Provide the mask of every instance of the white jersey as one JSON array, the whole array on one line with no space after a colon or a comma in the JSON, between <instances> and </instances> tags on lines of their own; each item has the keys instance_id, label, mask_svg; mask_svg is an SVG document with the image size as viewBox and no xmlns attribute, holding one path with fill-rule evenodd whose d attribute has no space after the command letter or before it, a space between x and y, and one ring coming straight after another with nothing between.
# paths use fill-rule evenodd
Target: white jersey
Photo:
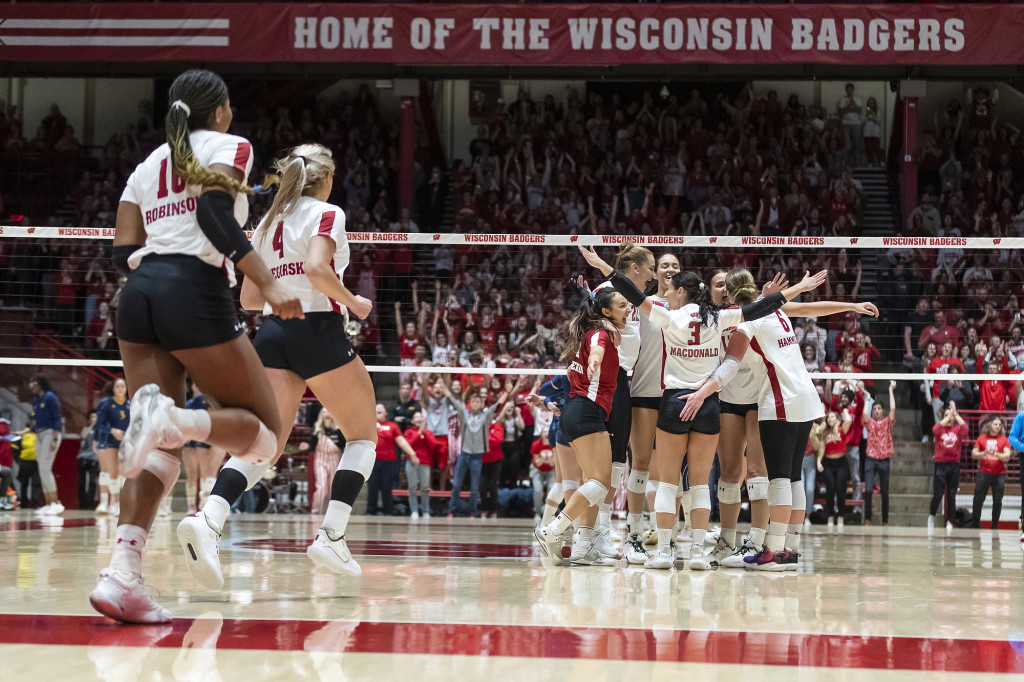
<instances>
[{"instance_id":1,"label":"white jersey","mask_svg":"<svg viewBox=\"0 0 1024 682\"><path fill-rule=\"evenodd\" d=\"M762 360L766 369L761 382L758 415L760 421L809 422L824 416L824 408L805 366L800 348L795 336L790 318L780 310L774 314L745 324L739 331L751 332L751 348Z\"/></svg>"},{"instance_id":2,"label":"white jersey","mask_svg":"<svg viewBox=\"0 0 1024 682\"><path fill-rule=\"evenodd\" d=\"M197 202L202 192L201 185L185 185L172 170L169 146L165 143L152 152L130 176L120 201L136 204L141 211L146 235L146 244L131 255L128 262L132 269L137 268L143 257L152 254L178 254L191 255L212 266L224 269L231 285L235 284L233 263L216 249L200 228L195 215ZM190 133L190 142L198 163L205 167L220 164L236 168L247 177L252 169L253 157L250 143L241 137L202 129ZM235 200L234 215L240 226L244 226L248 218L248 199L244 193L238 193Z\"/></svg>"},{"instance_id":3,"label":"white jersey","mask_svg":"<svg viewBox=\"0 0 1024 682\"><path fill-rule=\"evenodd\" d=\"M641 314L637 308L627 303L630 312L626 321L626 325L620 332L621 341L618 347L619 353L619 366L628 372L633 371L638 359L641 347L640 330ZM612 287L611 282L607 281L595 287L594 291Z\"/></svg>"},{"instance_id":4,"label":"white jersey","mask_svg":"<svg viewBox=\"0 0 1024 682\"><path fill-rule=\"evenodd\" d=\"M738 325L742 320L742 311L739 307L720 309L718 322L707 326L699 321L699 305L688 304L678 310L668 311L652 309L651 320L664 330L665 358L662 383L666 389L687 389L696 390L719 367L722 356L721 330Z\"/></svg>"},{"instance_id":5,"label":"white jersey","mask_svg":"<svg viewBox=\"0 0 1024 682\"><path fill-rule=\"evenodd\" d=\"M660 398L663 392L662 378L665 352L664 340L662 329L652 322L648 316L641 315L639 327L640 347L630 386L631 397ZM654 302L663 308L668 309L667 299L655 296L651 296Z\"/></svg>"},{"instance_id":6,"label":"white jersey","mask_svg":"<svg viewBox=\"0 0 1024 682\"><path fill-rule=\"evenodd\" d=\"M747 352L739 363L739 369L720 391L720 397L722 401L738 405L751 405L759 402L761 384L765 370L764 364L758 355L752 350ZM747 338L752 338L753 334L750 330L749 323L745 322L736 327L727 330L722 334L723 352L723 360L731 337L738 330L742 331Z\"/></svg>"},{"instance_id":7,"label":"white jersey","mask_svg":"<svg viewBox=\"0 0 1024 682\"><path fill-rule=\"evenodd\" d=\"M336 246L332 261L332 266L340 281L350 261L350 250L345 229L345 214L339 207L310 197L301 197L285 217L271 224L267 232L262 238L254 239L254 246L275 278L292 294L299 298L304 312L344 312L345 308L312 285L305 273L304 268L310 241L314 236L324 236L334 240ZM267 304L263 314L271 314L271 309Z\"/></svg>"}]
</instances>

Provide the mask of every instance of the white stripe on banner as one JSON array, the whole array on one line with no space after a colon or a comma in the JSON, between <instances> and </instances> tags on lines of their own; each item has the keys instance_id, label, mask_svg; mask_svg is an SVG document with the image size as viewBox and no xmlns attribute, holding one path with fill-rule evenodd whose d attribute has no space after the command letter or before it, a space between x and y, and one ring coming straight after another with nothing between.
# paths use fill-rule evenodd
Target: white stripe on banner
<instances>
[{"instance_id":1,"label":"white stripe on banner","mask_svg":"<svg viewBox=\"0 0 1024 682\"><path fill-rule=\"evenodd\" d=\"M566 375L566 369L481 368L423 367L367 365L366 369L372 373L463 374L472 375L521 375L544 376ZM875 381L898 380L928 380L944 382L954 375L942 374L912 373L839 373L810 372L810 378L817 380L868 380ZM105 360L19 357L0 357L0 365L90 367L122 368L123 364L121 360ZM1024 381L1024 374L957 374L956 380L984 381Z\"/></svg>"},{"instance_id":2,"label":"white stripe on banner","mask_svg":"<svg viewBox=\"0 0 1024 682\"><path fill-rule=\"evenodd\" d=\"M350 232L347 236L350 243L435 245L586 246L615 246L626 241L649 247L776 248L790 247L891 249L933 248L940 249L1024 249L1024 238L997 238L815 237L754 237L732 236L713 237L707 236L589 235L479 234ZM113 228L79 227L46 227L0 226L0 238L31 237L77 239L113 239Z\"/></svg>"},{"instance_id":3,"label":"white stripe on banner","mask_svg":"<svg viewBox=\"0 0 1024 682\"><path fill-rule=\"evenodd\" d=\"M0 20L0 28L25 30L32 29L61 30L109 30L113 29L134 30L225 30L230 28L230 19L209 19L45 19L12 19Z\"/></svg>"},{"instance_id":4,"label":"white stripe on banner","mask_svg":"<svg viewBox=\"0 0 1024 682\"><path fill-rule=\"evenodd\" d=\"M0 39L1 44L13 46L37 46L60 47L68 46L141 47L188 46L225 47L229 45L229 38L225 36L20 36L2 35Z\"/></svg>"}]
</instances>

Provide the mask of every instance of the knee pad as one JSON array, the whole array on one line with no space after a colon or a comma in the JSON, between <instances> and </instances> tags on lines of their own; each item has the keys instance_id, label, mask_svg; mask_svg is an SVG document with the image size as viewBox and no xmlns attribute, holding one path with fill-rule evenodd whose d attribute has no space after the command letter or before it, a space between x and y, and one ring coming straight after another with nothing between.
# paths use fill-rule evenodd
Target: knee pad
<instances>
[{"instance_id":1,"label":"knee pad","mask_svg":"<svg viewBox=\"0 0 1024 682\"><path fill-rule=\"evenodd\" d=\"M793 511L806 511L806 494L802 481L791 481L792 503L791 507Z\"/></svg>"},{"instance_id":2,"label":"knee pad","mask_svg":"<svg viewBox=\"0 0 1024 682\"><path fill-rule=\"evenodd\" d=\"M108 486L108 491L112 494L119 495L127 479L122 476L111 476Z\"/></svg>"},{"instance_id":3,"label":"knee pad","mask_svg":"<svg viewBox=\"0 0 1024 682\"><path fill-rule=\"evenodd\" d=\"M749 500L751 501L768 500L769 480L767 477L753 477L746 480Z\"/></svg>"},{"instance_id":4,"label":"knee pad","mask_svg":"<svg viewBox=\"0 0 1024 682\"><path fill-rule=\"evenodd\" d=\"M143 470L147 471L160 480L164 488L164 496L168 493L180 476L181 470L181 464L179 459L173 455L159 450L153 450L147 457Z\"/></svg>"},{"instance_id":5,"label":"knee pad","mask_svg":"<svg viewBox=\"0 0 1024 682\"><path fill-rule=\"evenodd\" d=\"M98 479L98 485L101 487L105 487L109 488L111 485L112 478L109 473L105 472L100 472ZM6 490L2 492L6 495Z\"/></svg>"},{"instance_id":6,"label":"knee pad","mask_svg":"<svg viewBox=\"0 0 1024 682\"><path fill-rule=\"evenodd\" d=\"M366 440L356 440L347 442L337 470L347 470L354 471L362 475L364 480L369 478L376 460L376 444Z\"/></svg>"},{"instance_id":7,"label":"knee pad","mask_svg":"<svg viewBox=\"0 0 1024 682\"><path fill-rule=\"evenodd\" d=\"M264 472L271 467L277 454L278 445L277 437L260 421L258 434L253 442L246 451L239 453L233 457L255 466L262 466ZM250 487L256 483L252 482Z\"/></svg>"},{"instance_id":8,"label":"knee pad","mask_svg":"<svg viewBox=\"0 0 1024 682\"><path fill-rule=\"evenodd\" d=\"M222 469L231 469L237 471L243 475L246 480L246 490L252 489L261 479L263 475L269 468L269 464L257 464L248 462L232 455Z\"/></svg>"},{"instance_id":9,"label":"knee pad","mask_svg":"<svg viewBox=\"0 0 1024 682\"><path fill-rule=\"evenodd\" d=\"M660 482L654 479L648 478L647 482L645 486L645 495L647 494L656 493L659 487Z\"/></svg>"},{"instance_id":10,"label":"knee pad","mask_svg":"<svg viewBox=\"0 0 1024 682\"><path fill-rule=\"evenodd\" d=\"M705 509L710 511L711 505L710 489L708 485L703 485L693 486L690 490L690 506L688 510L697 509Z\"/></svg>"},{"instance_id":11,"label":"knee pad","mask_svg":"<svg viewBox=\"0 0 1024 682\"><path fill-rule=\"evenodd\" d=\"M590 479L583 484L577 491L585 497L592 507L593 506L603 502L608 492L608 488L603 484L595 479Z\"/></svg>"},{"instance_id":12,"label":"knee pad","mask_svg":"<svg viewBox=\"0 0 1024 682\"><path fill-rule=\"evenodd\" d=\"M632 470L627 484L627 490L632 493L643 494L648 491L647 487L649 480L649 471L644 471Z\"/></svg>"},{"instance_id":13,"label":"knee pad","mask_svg":"<svg viewBox=\"0 0 1024 682\"><path fill-rule=\"evenodd\" d=\"M616 490L620 487L625 468L625 463L612 463L610 485L611 490Z\"/></svg>"},{"instance_id":14,"label":"knee pad","mask_svg":"<svg viewBox=\"0 0 1024 682\"><path fill-rule=\"evenodd\" d=\"M719 502L723 504L739 504L741 501L741 483L737 482L732 482L720 481L718 487L718 494Z\"/></svg>"},{"instance_id":15,"label":"knee pad","mask_svg":"<svg viewBox=\"0 0 1024 682\"><path fill-rule=\"evenodd\" d=\"M556 482L549 490L547 494L546 499L554 503L555 507L562 499L564 490L562 483Z\"/></svg>"},{"instance_id":16,"label":"knee pad","mask_svg":"<svg viewBox=\"0 0 1024 682\"><path fill-rule=\"evenodd\" d=\"M767 499L769 506L791 506L793 501L792 498L792 492L791 481L787 478L776 478L769 482Z\"/></svg>"},{"instance_id":17,"label":"knee pad","mask_svg":"<svg viewBox=\"0 0 1024 682\"><path fill-rule=\"evenodd\" d=\"M580 484L579 481L567 479L563 479L562 483L563 495L570 496L576 490L580 488Z\"/></svg>"},{"instance_id":18,"label":"knee pad","mask_svg":"<svg viewBox=\"0 0 1024 682\"><path fill-rule=\"evenodd\" d=\"M678 486L668 483L660 482L655 499L654 510L657 513L677 514L676 498Z\"/></svg>"}]
</instances>

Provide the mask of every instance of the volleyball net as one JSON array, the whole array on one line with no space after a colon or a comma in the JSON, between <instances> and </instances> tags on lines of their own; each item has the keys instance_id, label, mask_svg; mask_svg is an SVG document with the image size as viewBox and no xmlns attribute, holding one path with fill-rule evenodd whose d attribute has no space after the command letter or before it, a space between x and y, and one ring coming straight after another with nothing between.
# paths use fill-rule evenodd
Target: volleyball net
<instances>
[{"instance_id":1,"label":"volleyball net","mask_svg":"<svg viewBox=\"0 0 1024 682\"><path fill-rule=\"evenodd\" d=\"M400 382L408 381L416 398L441 375L492 400L507 384L521 377L524 392L565 369L557 359L562 346L560 328L587 294L574 283L580 275L593 286L600 275L587 265L576 247L594 247L610 263L622 241L648 246L656 256L675 254L683 270L693 270L709 282L715 270L747 267L760 285L781 271L794 283L807 271L829 270L828 284L800 300L872 300L881 310L878 319L849 314L817 319L793 319L794 331L824 404L840 409L847 393L888 404L888 382L895 379L906 441L929 435L937 401L956 400L975 438L991 415L1002 414L1008 429L1017 408L1024 357L1021 297L1024 292L1024 268L1019 255L1024 239L1002 238L837 236L489 234L351 232L352 260L343 280L351 290L374 301L374 311L365 321L349 323L352 341L367 364L382 402L394 401ZM118 278L108 259L113 229L1 226L0 235L0 389L0 411L19 426L19 390L36 371L44 373L63 391L69 433L80 427L106 382L122 374L116 335ZM253 337L263 316L238 309ZM967 453L964 464L968 474L976 466ZM1011 477L1018 478L1016 460L1012 461Z\"/></svg>"}]
</instances>

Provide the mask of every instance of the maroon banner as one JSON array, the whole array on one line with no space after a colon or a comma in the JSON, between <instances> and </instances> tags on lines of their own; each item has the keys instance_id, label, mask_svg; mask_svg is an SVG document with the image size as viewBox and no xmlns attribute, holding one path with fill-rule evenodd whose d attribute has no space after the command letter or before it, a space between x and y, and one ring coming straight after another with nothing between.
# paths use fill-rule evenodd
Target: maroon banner
<instances>
[{"instance_id":1,"label":"maroon banner","mask_svg":"<svg viewBox=\"0 0 1024 682\"><path fill-rule=\"evenodd\" d=\"M499 66L537 65L570 66L700 63L731 64L835 63L865 65L923 64L936 65L1003 65L1024 63L1024 5L779 5L549 5L265 4L121 4L16 4L0 4L0 62L100 61L271 62L375 63L421 65Z\"/></svg>"}]
</instances>

